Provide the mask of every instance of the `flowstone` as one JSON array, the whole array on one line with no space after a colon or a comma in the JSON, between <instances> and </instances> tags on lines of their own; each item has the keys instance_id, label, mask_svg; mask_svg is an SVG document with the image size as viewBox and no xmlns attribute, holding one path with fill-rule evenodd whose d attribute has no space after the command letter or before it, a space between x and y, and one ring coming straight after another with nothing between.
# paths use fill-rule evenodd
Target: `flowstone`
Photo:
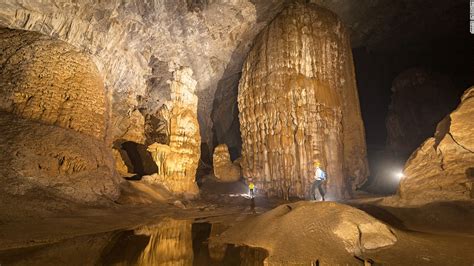
<instances>
[{"instance_id":1,"label":"flowstone","mask_svg":"<svg viewBox=\"0 0 474 266\"><path fill-rule=\"evenodd\" d=\"M350 44L348 34L336 15L313 4L292 4L280 14L260 33L244 64L240 82L238 98L243 159L243 176L253 178L258 189L265 191L267 195L287 198L289 196L304 197L308 195L314 173L313 161L319 160L329 176L327 187L329 198L339 198L350 197L353 190L364 181L368 174L366 155L365 133L361 117Z\"/></svg>"}]
</instances>

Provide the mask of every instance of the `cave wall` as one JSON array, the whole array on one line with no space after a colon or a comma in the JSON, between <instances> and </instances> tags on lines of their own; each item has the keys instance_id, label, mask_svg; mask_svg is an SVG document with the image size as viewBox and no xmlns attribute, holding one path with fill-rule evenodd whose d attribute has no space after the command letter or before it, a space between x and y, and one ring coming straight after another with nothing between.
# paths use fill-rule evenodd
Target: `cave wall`
<instances>
[{"instance_id":1,"label":"cave wall","mask_svg":"<svg viewBox=\"0 0 474 266\"><path fill-rule=\"evenodd\" d=\"M66 43L38 33L6 29L0 29L0 48L2 52L0 59L1 71L0 88L0 109L15 114L24 118L71 129L103 140L106 133L106 105L105 92L102 79L98 72L96 67L89 57Z\"/></svg>"},{"instance_id":2,"label":"cave wall","mask_svg":"<svg viewBox=\"0 0 474 266\"><path fill-rule=\"evenodd\" d=\"M103 78L107 92L107 97L112 106L111 119L112 141L121 139L146 144L145 124L158 110L171 97L167 82L172 72L184 66L192 68L198 81L196 93L200 99L198 109L202 141L212 143L212 121L210 117L214 95L218 81L231 74L225 70L240 67L254 37L261 29L282 7L282 0L263 1L213 2L203 2L195 3L184 0L146 1L137 0L121 2L98 2L93 0L79 1L29 1L15 0L0 3L0 27L33 31L62 40L91 55Z\"/></svg>"},{"instance_id":3,"label":"cave wall","mask_svg":"<svg viewBox=\"0 0 474 266\"><path fill-rule=\"evenodd\" d=\"M415 205L424 204L436 201L469 200L474 197L473 189L474 177L473 179L474 153L474 109L474 87L471 87L465 92L457 109L439 123L433 137L427 139L410 157L405 165L404 172L405 177L401 180L398 191L399 201L401 203Z\"/></svg>"},{"instance_id":4,"label":"cave wall","mask_svg":"<svg viewBox=\"0 0 474 266\"><path fill-rule=\"evenodd\" d=\"M294 4L282 12L259 35L244 64L238 98L243 146L243 176L255 178L257 187L270 195L303 197L307 194L314 175L313 160L320 160L329 175L327 185L330 196L338 198L349 197L356 185L364 181L368 174L363 124L361 118L353 67L352 56L347 32L337 16L327 10L314 5Z\"/></svg>"},{"instance_id":5,"label":"cave wall","mask_svg":"<svg viewBox=\"0 0 474 266\"><path fill-rule=\"evenodd\" d=\"M35 195L39 199L47 200L47 195L53 195L60 198L94 204L115 200L119 196L118 180L115 174L113 157L107 143L108 108L102 79L95 65L88 56L67 43L33 32L4 29L0 29L0 88L0 125L2 129L0 133L0 180L4 183L0 199L11 196L28 196Z\"/></svg>"},{"instance_id":6,"label":"cave wall","mask_svg":"<svg viewBox=\"0 0 474 266\"><path fill-rule=\"evenodd\" d=\"M424 68L412 68L403 72L394 79L392 86L392 93L391 102L386 120L387 136L387 152L397 158L404 160L427 138L429 137L436 128L437 123L440 121L454 109L458 101L455 85L448 76L437 73Z\"/></svg>"}]
</instances>

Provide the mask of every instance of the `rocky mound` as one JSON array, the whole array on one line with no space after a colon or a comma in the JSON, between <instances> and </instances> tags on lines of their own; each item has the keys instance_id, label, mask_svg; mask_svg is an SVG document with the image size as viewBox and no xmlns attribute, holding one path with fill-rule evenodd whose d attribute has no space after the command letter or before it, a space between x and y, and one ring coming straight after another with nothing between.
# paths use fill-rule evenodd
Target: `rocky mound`
<instances>
[{"instance_id":1,"label":"rocky mound","mask_svg":"<svg viewBox=\"0 0 474 266\"><path fill-rule=\"evenodd\" d=\"M351 264L361 263L353 255L363 256L363 252L393 245L397 240L391 228L373 217L362 211L349 206L333 202L300 202L282 205L268 212L237 224L218 237L210 240L215 243L222 242L233 243L266 248L269 252L268 262L280 264L299 263L313 263L317 261L322 265Z\"/></svg>"},{"instance_id":2,"label":"rocky mound","mask_svg":"<svg viewBox=\"0 0 474 266\"><path fill-rule=\"evenodd\" d=\"M465 92L457 109L439 123L436 130L434 137L427 139L411 156L405 165L404 173L405 177L401 180L398 192L399 196L391 203L417 205L437 201L472 200L473 196L472 186L474 178L474 118L474 87L472 87Z\"/></svg>"},{"instance_id":3,"label":"rocky mound","mask_svg":"<svg viewBox=\"0 0 474 266\"><path fill-rule=\"evenodd\" d=\"M46 192L57 197L74 201L93 204L115 200L119 195L119 180L114 171L113 159L109 151L103 142L72 130L28 120L4 112L0 112L0 150L2 154L0 158L0 180L3 184L0 191L4 195L27 196L32 193L40 191Z\"/></svg>"}]
</instances>

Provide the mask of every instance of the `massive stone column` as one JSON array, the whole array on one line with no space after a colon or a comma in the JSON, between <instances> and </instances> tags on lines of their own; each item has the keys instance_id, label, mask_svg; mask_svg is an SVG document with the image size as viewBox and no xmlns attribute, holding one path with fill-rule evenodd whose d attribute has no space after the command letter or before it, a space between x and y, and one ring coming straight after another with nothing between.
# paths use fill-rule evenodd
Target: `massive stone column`
<instances>
[{"instance_id":1,"label":"massive stone column","mask_svg":"<svg viewBox=\"0 0 474 266\"><path fill-rule=\"evenodd\" d=\"M158 173L151 176L143 177L146 181L159 183L164 185L171 191L178 194L187 193L197 195L198 190L195 178L200 156L200 144L201 140L199 130L199 126L197 118L197 106L198 100L195 94L196 82L192 77L192 70L189 68L183 68L174 72L174 79L171 83L171 102L167 104L171 106L169 113L164 116L169 118L169 144L163 144L155 143L149 146L148 150L152 153L153 158L157 165L158 169Z\"/></svg>"},{"instance_id":2,"label":"massive stone column","mask_svg":"<svg viewBox=\"0 0 474 266\"><path fill-rule=\"evenodd\" d=\"M361 117L350 45L347 32L334 13L314 5L292 4L277 17L258 36L244 64L238 98L243 146L243 173L245 177L253 177L259 190L264 190L268 195L304 197L308 192L314 173L313 160L319 160L327 171L329 176L327 187L330 197L340 198L349 196L356 185L364 181L368 174L366 158L365 133Z\"/></svg>"}]
</instances>

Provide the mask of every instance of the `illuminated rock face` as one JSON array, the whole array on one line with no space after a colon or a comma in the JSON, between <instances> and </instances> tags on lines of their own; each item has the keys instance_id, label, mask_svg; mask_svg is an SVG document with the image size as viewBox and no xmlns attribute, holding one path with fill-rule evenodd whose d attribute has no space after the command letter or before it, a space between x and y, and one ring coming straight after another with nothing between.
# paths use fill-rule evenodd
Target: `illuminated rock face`
<instances>
[{"instance_id":1,"label":"illuminated rock face","mask_svg":"<svg viewBox=\"0 0 474 266\"><path fill-rule=\"evenodd\" d=\"M404 171L405 177L401 180L398 193L402 203L419 204L442 200L467 200L473 198L474 159L474 87L472 87L465 92L457 109L438 124L434 137L428 139L414 152L406 163Z\"/></svg>"},{"instance_id":2,"label":"illuminated rock face","mask_svg":"<svg viewBox=\"0 0 474 266\"><path fill-rule=\"evenodd\" d=\"M148 147L158 168L158 173L154 175L145 177L145 180L149 182L157 182L163 184L171 191L177 193L183 193L198 194L198 189L195 180L196 172L200 156L200 138L199 127L197 117L197 97L194 93L196 82L192 77L192 70L188 68L184 68L174 72L174 79L171 83L171 101L169 114L165 115L169 118L169 145L156 143L153 144Z\"/></svg>"},{"instance_id":3,"label":"illuminated rock face","mask_svg":"<svg viewBox=\"0 0 474 266\"><path fill-rule=\"evenodd\" d=\"M2 29L0 33L0 123L0 179L3 184L0 193L7 195L23 196L26 200L30 196L45 195L94 204L115 199L119 196L118 179L115 173L112 154L107 145L107 131L108 115L103 83L97 69L91 59L68 44L37 33Z\"/></svg>"},{"instance_id":4,"label":"illuminated rock face","mask_svg":"<svg viewBox=\"0 0 474 266\"><path fill-rule=\"evenodd\" d=\"M146 226L135 231L135 234L151 236L148 244L139 256L136 265L178 265L182 266L189 265L193 265L192 226L191 221L182 221L167 219L154 226L150 227Z\"/></svg>"},{"instance_id":5,"label":"illuminated rock face","mask_svg":"<svg viewBox=\"0 0 474 266\"><path fill-rule=\"evenodd\" d=\"M103 82L94 64L88 56L76 50L70 44L33 32L4 29L0 29L1 40L0 45L2 52L0 59L1 69L0 90L0 109L13 113L24 118L69 129L101 139L105 137L106 132L106 103Z\"/></svg>"},{"instance_id":6,"label":"illuminated rock face","mask_svg":"<svg viewBox=\"0 0 474 266\"><path fill-rule=\"evenodd\" d=\"M304 197L308 193L314 174L313 160L319 160L327 171L329 176L327 187L330 197L348 197L357 184L362 183L368 175L363 123L361 117L355 80L351 50L347 33L344 27L335 15L328 11L313 5L295 4L286 9L266 28L261 32L246 60L240 82L238 99L243 147L243 176L254 178L258 188L265 191L268 195Z\"/></svg>"},{"instance_id":7,"label":"illuminated rock face","mask_svg":"<svg viewBox=\"0 0 474 266\"><path fill-rule=\"evenodd\" d=\"M213 156L213 164L214 174L219 181L226 182L234 182L239 180L241 176L241 171L240 166L236 163L232 163L227 145L225 144L220 144L215 148Z\"/></svg>"}]
</instances>

